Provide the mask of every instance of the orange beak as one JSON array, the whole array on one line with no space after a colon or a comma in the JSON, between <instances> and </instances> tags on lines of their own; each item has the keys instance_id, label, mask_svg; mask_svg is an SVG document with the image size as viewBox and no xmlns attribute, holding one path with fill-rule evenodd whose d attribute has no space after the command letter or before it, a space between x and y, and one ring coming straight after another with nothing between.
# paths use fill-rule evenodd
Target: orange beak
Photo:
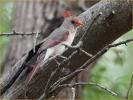
<instances>
[{"instance_id":1,"label":"orange beak","mask_svg":"<svg viewBox=\"0 0 133 100\"><path fill-rule=\"evenodd\" d=\"M79 20L76 21L76 26L80 26L84 24Z\"/></svg>"}]
</instances>

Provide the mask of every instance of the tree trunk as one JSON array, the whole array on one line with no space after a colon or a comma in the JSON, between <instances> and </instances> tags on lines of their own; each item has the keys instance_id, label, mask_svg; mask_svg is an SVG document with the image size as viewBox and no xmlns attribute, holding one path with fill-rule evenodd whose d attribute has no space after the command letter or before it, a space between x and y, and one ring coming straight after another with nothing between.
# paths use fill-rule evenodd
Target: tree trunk
<instances>
[{"instance_id":1,"label":"tree trunk","mask_svg":"<svg viewBox=\"0 0 133 100\"><path fill-rule=\"evenodd\" d=\"M33 0L29 1L20 1L14 2L13 10L12 25L12 30L13 30L16 32L24 33L22 32L28 33L32 33L30 32L36 33L41 32L41 33L38 39L40 41L46 37L55 29L61 24L63 20L62 13L64 8L61 6L57 0L54 0L54 2L51 2L51 0L43 2L44 1L36 1ZM3 74L4 74L9 70L11 70L11 67L19 60L34 46L34 42L35 36L25 36L27 37L21 36L15 36L9 38L9 47L8 45L6 56L4 60L3 66L2 66L4 70L3 69ZM65 89L63 90L65 91L60 93L62 94L59 94L58 98L62 97L66 98L72 96L68 93L72 91ZM77 80L83 81L81 77L83 76L85 81L86 80L88 79L84 77L84 76L88 75L87 72L82 74L79 76L80 80L79 78L78 80L78 75L75 81L79 81ZM82 12L78 9L78 5L76 3L74 4L75 8L71 6L70 9L74 11L75 10ZM80 93L75 94L79 97L81 97L82 92L82 88L80 87L81 88L76 90L80 90ZM64 1L66 2L70 5L72 4L71 0L70 2ZM53 15L56 13L58 15ZM50 18L49 16L51 15L52 17ZM89 3L86 5L90 5ZM59 6L61 7L58 7ZM45 10L46 9L48 10ZM64 94L66 95L63 95Z\"/></svg>"},{"instance_id":2,"label":"tree trunk","mask_svg":"<svg viewBox=\"0 0 133 100\"><path fill-rule=\"evenodd\" d=\"M131 29L131 8L130 1L126 0L122 2L113 0L103 0L98 3L79 16L78 17L85 23L84 28L80 29L79 28L78 34L74 42L74 44L76 44L79 38L86 30L87 32L88 25L95 16L101 12L102 12L102 15L94 25L90 33L87 34L87 38L84 41L84 46L83 48L88 52L92 54L94 54L97 52L106 45L112 42L130 29ZM63 18L61 17L62 11L63 10L62 6L59 6L59 2L55 0L56 1L50 3L51 0L49 2L37 1L33 1L29 0L31 1L26 1L22 2L19 1L15 2L14 7L12 26L12 29L16 31L17 32L26 32L24 33L32 32L36 33L40 32L42 33L38 38L39 41L46 37L47 36L55 29L61 24ZM18 36L16 37L10 37L10 39L7 54L5 59L6 63L4 63L4 71L3 73L5 74L7 70L11 70L11 66L12 66L30 50L33 46L33 42L35 38L35 36ZM40 79L37 83L37 80L35 85L35 82L29 86L27 90L28 90L27 96L30 98L38 98L43 92L44 91L39 90L43 88L38 86L41 84ZM71 62L72 62L69 68L72 72L74 70L83 64L88 58L83 55L82 56L76 55ZM2 96L5 98L24 98L24 91L21 89L22 92L19 94L13 95L9 94L14 92L12 90L16 87L11 87L8 94L7 92ZM69 89L65 89L63 93L64 95L60 94L59 93L58 98L71 98L71 90ZM80 74L79 77L75 78L72 82L81 81L86 81L86 77L88 72L82 72L86 74ZM80 87L75 90L79 92L75 95L80 98L82 93L82 88ZM77 60L81 57L85 57L81 61L77 62ZM46 76L45 74L44 77L44 82L47 81ZM43 83L42 87L46 85L46 83ZM115 14L112 13L112 10L115 11ZM39 74L36 78L39 79ZM91 68L92 67L89 67L89 72ZM52 5L48 8L49 6L46 5ZM16 94L17 91L14 90ZM121 7L121 9L118 8ZM81 12L81 10L78 11ZM41 73L43 72L42 70ZM40 77L42 76L41 74Z\"/></svg>"}]
</instances>

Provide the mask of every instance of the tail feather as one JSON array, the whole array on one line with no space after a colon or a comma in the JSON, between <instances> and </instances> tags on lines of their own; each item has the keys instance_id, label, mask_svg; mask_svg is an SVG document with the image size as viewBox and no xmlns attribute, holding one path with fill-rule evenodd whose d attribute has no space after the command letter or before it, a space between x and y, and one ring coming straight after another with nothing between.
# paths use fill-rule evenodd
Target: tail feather
<instances>
[{"instance_id":1,"label":"tail feather","mask_svg":"<svg viewBox=\"0 0 133 100\"><path fill-rule=\"evenodd\" d=\"M32 71L30 72L26 80L26 85L28 85L34 76L35 76L39 69L41 64L42 61L43 63L45 56L45 52L47 51L43 51L41 54L37 54L35 57L35 59L31 60L34 61L35 61L36 58L36 62L37 63L34 63Z\"/></svg>"},{"instance_id":2,"label":"tail feather","mask_svg":"<svg viewBox=\"0 0 133 100\"><path fill-rule=\"evenodd\" d=\"M33 68L31 72L29 74L27 78L26 83L28 85L32 79L38 71L39 70L39 66L38 65L34 65L36 66L33 66Z\"/></svg>"}]
</instances>

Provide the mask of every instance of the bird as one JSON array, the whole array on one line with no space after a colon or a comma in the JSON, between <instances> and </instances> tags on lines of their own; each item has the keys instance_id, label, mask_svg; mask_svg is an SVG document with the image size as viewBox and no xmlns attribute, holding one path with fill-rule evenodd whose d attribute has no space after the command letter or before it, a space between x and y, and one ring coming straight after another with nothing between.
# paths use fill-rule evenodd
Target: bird
<instances>
[{"instance_id":1,"label":"bird","mask_svg":"<svg viewBox=\"0 0 133 100\"><path fill-rule=\"evenodd\" d=\"M73 15L70 11L66 10L65 12L64 10L64 17L65 19L62 25L58 28L53 31L45 40L45 41L42 42L36 54L34 58L33 56L33 59L36 58L36 55L39 55L36 60L36 63L32 65L33 69L31 71L28 75L27 79L26 84L30 84L29 83L38 71L40 67L40 64L43 58L43 61L47 61L50 57L55 56L61 55L66 49L66 45L71 46L72 43L76 34L78 28L83 25L82 21L77 18L78 17L73 16Z\"/></svg>"},{"instance_id":2,"label":"bird","mask_svg":"<svg viewBox=\"0 0 133 100\"><path fill-rule=\"evenodd\" d=\"M26 67L27 69L28 67L28 76L27 76L25 84L27 86L38 71L40 67L40 65L43 61L47 61L51 56L55 56L60 55L65 51L66 47L66 45L71 46L72 43L76 34L77 29L84 24L83 23L83 22L74 16L73 15L70 11L64 11L64 17L65 19L63 23L60 27L56 29L46 38L37 44L36 43L35 50L37 52L34 52L34 49L29 50L29 51L23 58L16 63L16 64L20 63L20 64L19 68L20 67L16 73L9 82L5 86L2 90L1 93L2 94L14 83ZM33 69L29 70L31 68ZM22 63L23 61L23 64L21 64Z\"/></svg>"}]
</instances>

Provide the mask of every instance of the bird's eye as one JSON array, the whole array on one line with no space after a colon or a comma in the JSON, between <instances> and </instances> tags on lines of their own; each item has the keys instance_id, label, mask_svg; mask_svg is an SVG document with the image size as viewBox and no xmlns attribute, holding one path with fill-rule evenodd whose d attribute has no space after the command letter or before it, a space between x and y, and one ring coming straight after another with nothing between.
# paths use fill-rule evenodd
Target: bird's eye
<instances>
[{"instance_id":1,"label":"bird's eye","mask_svg":"<svg viewBox=\"0 0 133 100\"><path fill-rule=\"evenodd\" d=\"M70 23L75 24L75 21L73 20L70 21L72 22Z\"/></svg>"}]
</instances>

